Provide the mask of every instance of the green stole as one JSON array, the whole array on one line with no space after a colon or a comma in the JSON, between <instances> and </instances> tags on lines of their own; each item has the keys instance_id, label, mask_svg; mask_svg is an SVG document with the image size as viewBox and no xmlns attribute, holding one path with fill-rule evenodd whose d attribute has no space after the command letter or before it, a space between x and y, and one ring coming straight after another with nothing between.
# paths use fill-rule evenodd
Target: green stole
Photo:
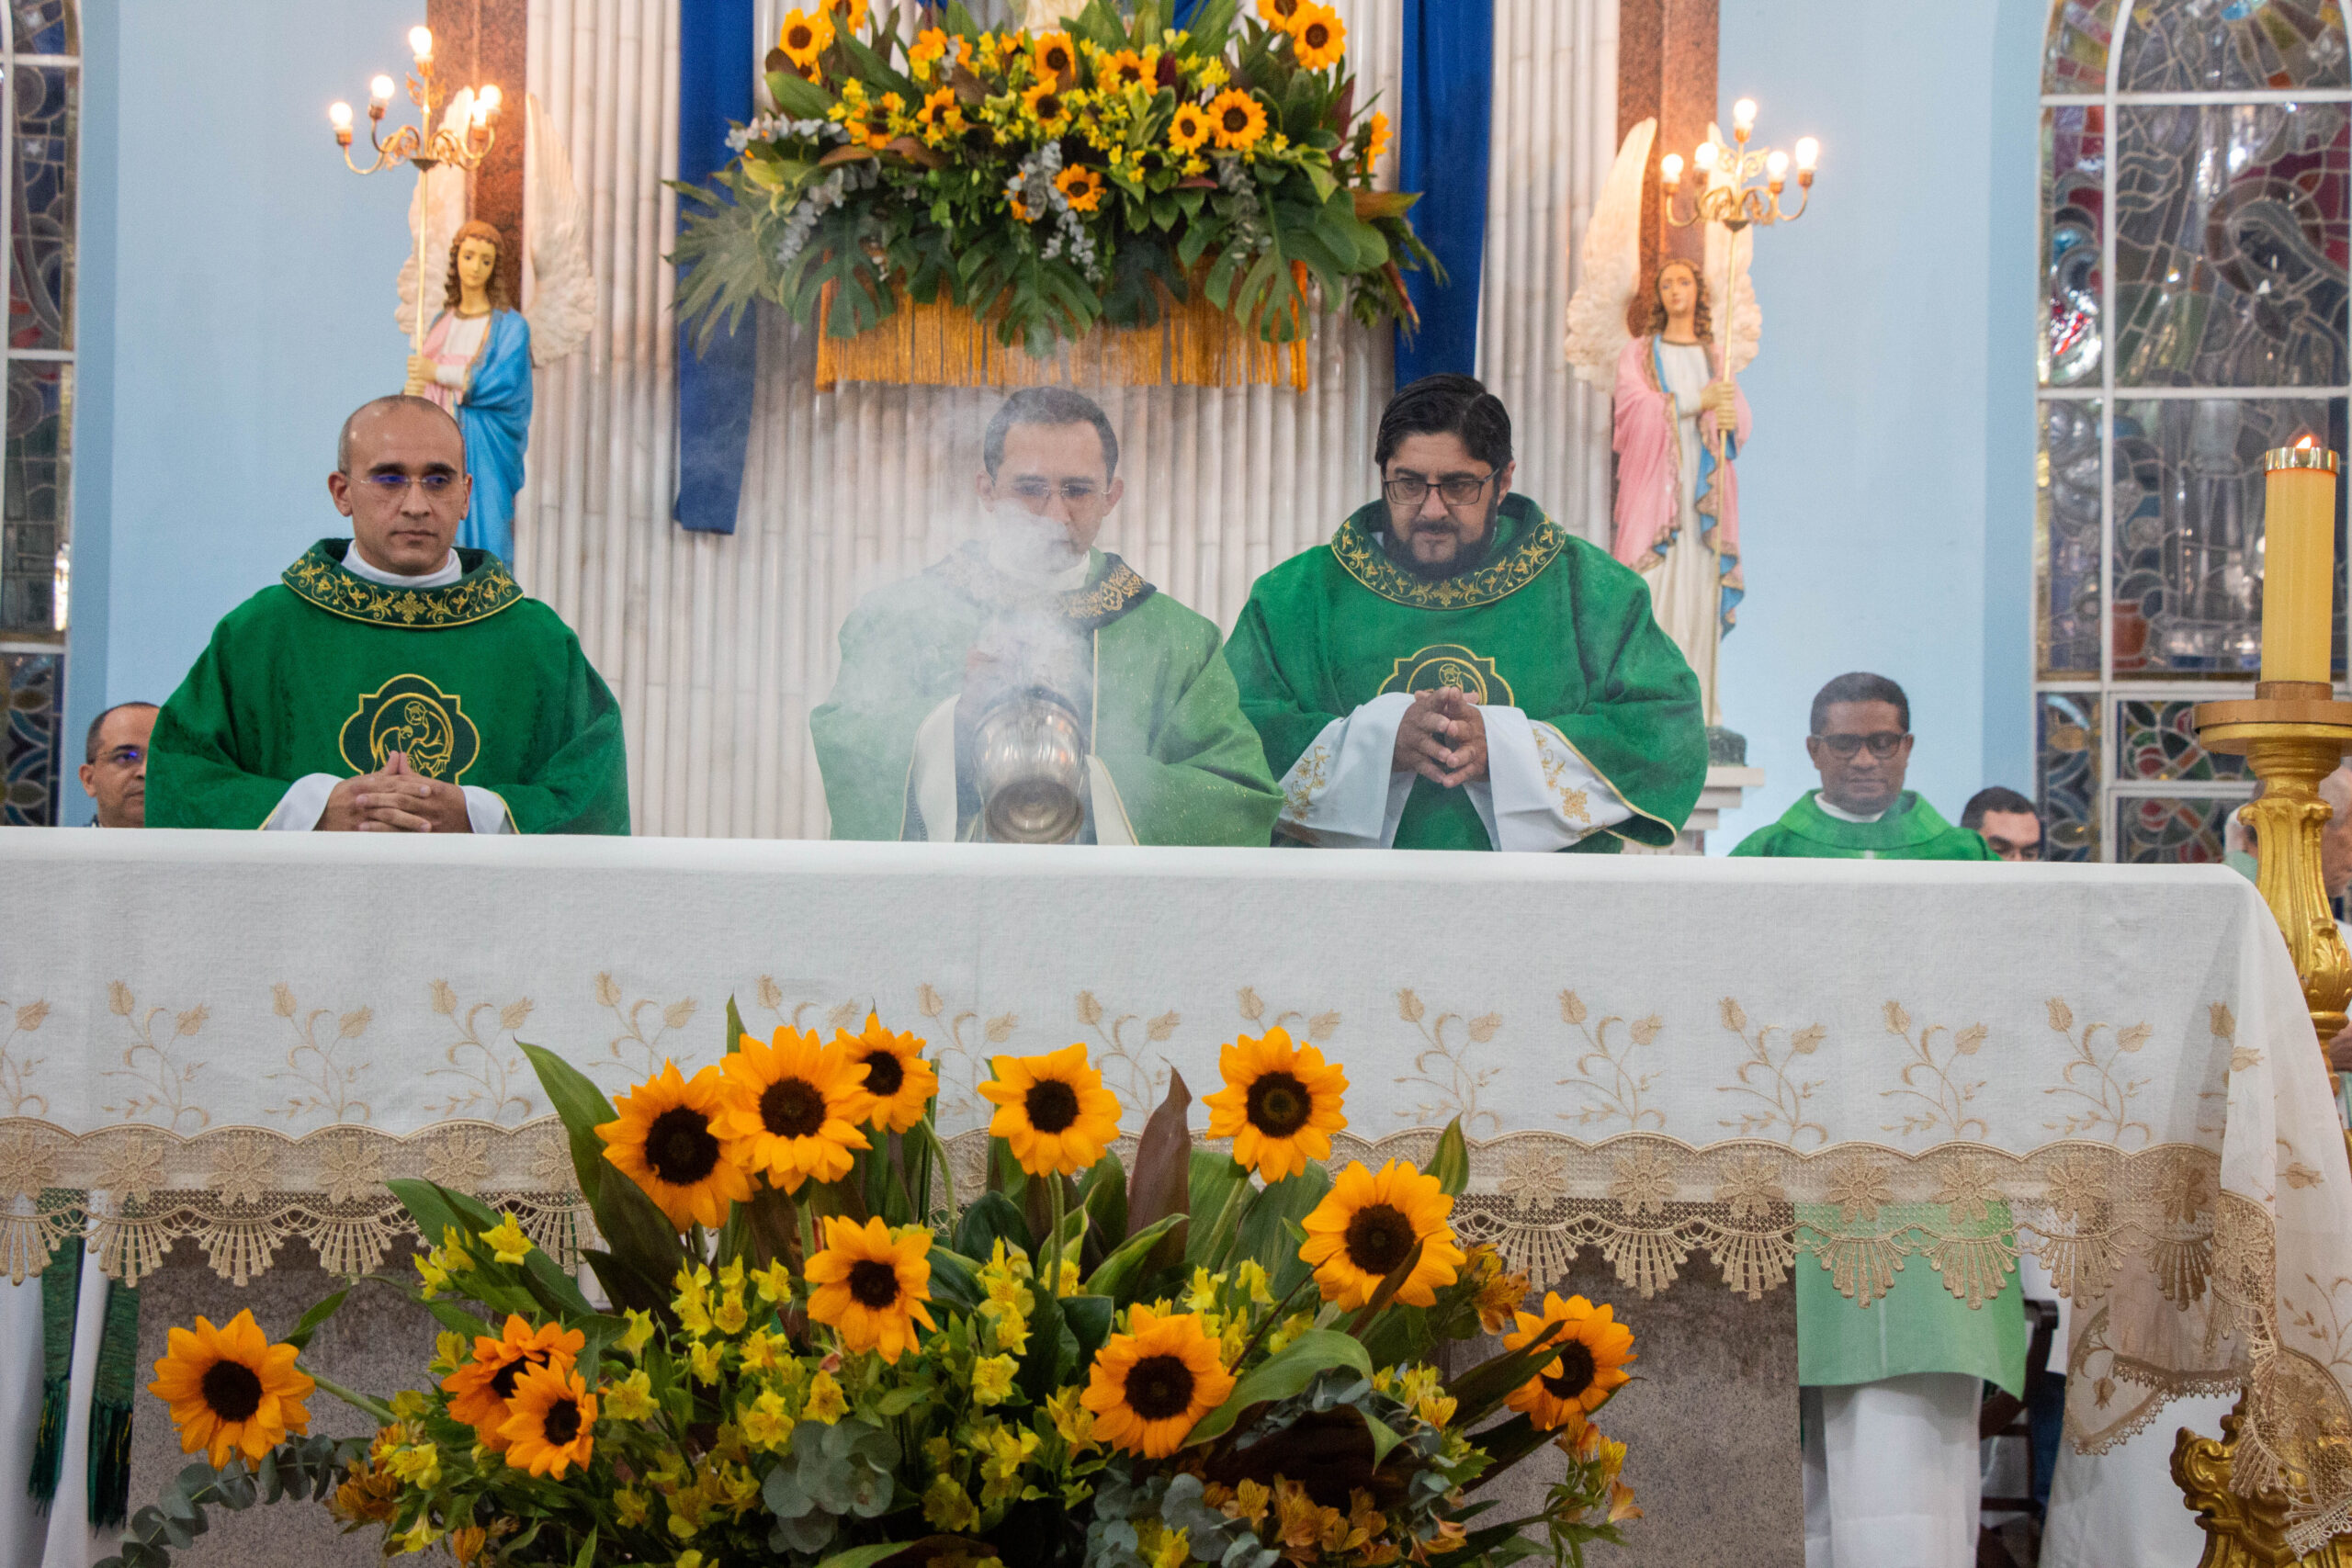
<instances>
[{"instance_id":1,"label":"green stole","mask_svg":"<svg viewBox=\"0 0 2352 1568\"><path fill-rule=\"evenodd\" d=\"M86 1522L94 1529L118 1528L126 1522L138 1337L139 1298L137 1290L118 1280L108 1280L91 1403L85 1475ZM71 1381L85 1247L82 1235L74 1231L59 1240L41 1273L43 1390L28 1489L44 1514L52 1504L62 1473L66 1429L70 1420ZM44 1203L68 1195L45 1192Z\"/></svg>"},{"instance_id":2,"label":"green stole","mask_svg":"<svg viewBox=\"0 0 2352 1568\"><path fill-rule=\"evenodd\" d=\"M1271 569L1254 585L1226 652L1272 773L1283 776L1328 725L1383 694L1458 686L1482 705L1512 706L1555 729L1634 811L1632 818L1574 845L1578 852L1616 852L1623 838L1658 846L1670 844L1699 797L1709 761L1695 674L1651 615L1647 586L1604 551L1569 536L1528 498L1512 493L1498 507L1493 540L1478 564L1446 579L1422 579L1392 561L1376 534L1386 524L1385 503L1375 502L1345 519L1329 545L1313 547ZM1488 850L1486 829L1466 792L1416 779L1393 842L1399 848Z\"/></svg>"},{"instance_id":3,"label":"green stole","mask_svg":"<svg viewBox=\"0 0 2352 1568\"><path fill-rule=\"evenodd\" d=\"M1818 789L1808 791L1776 821L1748 835L1731 852L1734 855L1808 858L1983 861L1997 859L1976 832L1952 827L1931 805L1915 792L1905 790L1892 807L1875 822L1859 823L1834 817L1818 805Z\"/></svg>"}]
</instances>

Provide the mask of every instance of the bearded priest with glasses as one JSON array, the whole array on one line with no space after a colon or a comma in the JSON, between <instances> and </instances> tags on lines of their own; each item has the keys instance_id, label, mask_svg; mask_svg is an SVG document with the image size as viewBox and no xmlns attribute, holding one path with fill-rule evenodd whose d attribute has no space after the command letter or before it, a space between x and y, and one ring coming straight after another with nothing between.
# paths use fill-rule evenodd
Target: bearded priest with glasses
<instances>
[{"instance_id":1,"label":"bearded priest with glasses","mask_svg":"<svg viewBox=\"0 0 2352 1568\"><path fill-rule=\"evenodd\" d=\"M495 555L452 547L471 493L463 437L452 415L426 399L392 395L366 403L345 423L328 490L353 536L320 540L270 585L231 612L157 719L150 748L147 817L150 827L471 833L628 833L629 818L619 707L571 631L548 606L526 597Z\"/></svg>"},{"instance_id":2,"label":"bearded priest with glasses","mask_svg":"<svg viewBox=\"0 0 2352 1568\"><path fill-rule=\"evenodd\" d=\"M1399 389L1381 417L1375 448L1383 497L1347 517L1332 539L1271 570L1255 583L1226 653L1283 795L1277 840L1307 846L1617 852L1625 841L1670 846L1698 798L1709 763L1697 677L1655 619L1643 581L1603 550L1571 536L1510 485L1514 470L1510 416L1501 402L1470 376L1434 375Z\"/></svg>"}]
</instances>

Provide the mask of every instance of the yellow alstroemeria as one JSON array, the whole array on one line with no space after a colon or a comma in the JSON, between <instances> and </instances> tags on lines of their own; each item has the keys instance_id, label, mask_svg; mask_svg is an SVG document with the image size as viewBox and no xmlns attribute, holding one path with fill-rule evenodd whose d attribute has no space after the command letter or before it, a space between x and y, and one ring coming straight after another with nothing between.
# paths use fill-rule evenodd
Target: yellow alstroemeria
<instances>
[{"instance_id":1,"label":"yellow alstroemeria","mask_svg":"<svg viewBox=\"0 0 2352 1568\"><path fill-rule=\"evenodd\" d=\"M414 1422L422 1419L431 1409L430 1404L422 1392L414 1389L407 1389L396 1393L389 1403L389 1407L396 1417L404 1422Z\"/></svg>"},{"instance_id":2,"label":"yellow alstroemeria","mask_svg":"<svg viewBox=\"0 0 2352 1568\"><path fill-rule=\"evenodd\" d=\"M780 1342L785 1355L790 1353L788 1341L781 1342L764 1329L756 1330L744 1339L740 1348L741 1363L746 1370L754 1372L773 1371L778 1365Z\"/></svg>"},{"instance_id":3,"label":"yellow alstroemeria","mask_svg":"<svg viewBox=\"0 0 2352 1568\"><path fill-rule=\"evenodd\" d=\"M739 1335L749 1325L749 1315L740 1285L725 1295L717 1312L713 1314L712 1321L719 1331L729 1336Z\"/></svg>"},{"instance_id":4,"label":"yellow alstroemeria","mask_svg":"<svg viewBox=\"0 0 2352 1568\"><path fill-rule=\"evenodd\" d=\"M437 1445L429 1441L397 1450L386 1458L385 1467L405 1483L421 1490L429 1490L439 1483L441 1475Z\"/></svg>"},{"instance_id":5,"label":"yellow alstroemeria","mask_svg":"<svg viewBox=\"0 0 2352 1568\"><path fill-rule=\"evenodd\" d=\"M1218 1280L1204 1264L1195 1268L1190 1285L1183 1297L1186 1309L1194 1312L1205 1312L1213 1309L1217 1302Z\"/></svg>"},{"instance_id":6,"label":"yellow alstroemeria","mask_svg":"<svg viewBox=\"0 0 2352 1568\"><path fill-rule=\"evenodd\" d=\"M724 1346L714 1342L698 1342L691 1348L690 1361L693 1375L697 1382L712 1384L718 1383L722 1373Z\"/></svg>"},{"instance_id":7,"label":"yellow alstroemeria","mask_svg":"<svg viewBox=\"0 0 2352 1568\"><path fill-rule=\"evenodd\" d=\"M922 1495L923 1517L934 1529L944 1532L957 1534L967 1532L978 1523L979 1514L968 1493L950 1476L943 1472L935 1475Z\"/></svg>"},{"instance_id":8,"label":"yellow alstroemeria","mask_svg":"<svg viewBox=\"0 0 2352 1568\"><path fill-rule=\"evenodd\" d=\"M1094 1413L1081 1404L1083 1388L1071 1384L1049 1395L1046 1403L1047 1412L1057 1435L1074 1452L1093 1446Z\"/></svg>"},{"instance_id":9,"label":"yellow alstroemeria","mask_svg":"<svg viewBox=\"0 0 2352 1568\"><path fill-rule=\"evenodd\" d=\"M617 1382L606 1385L601 1402L602 1413L609 1418L642 1422L656 1414L657 1406L651 1393L650 1378L644 1371L637 1370Z\"/></svg>"},{"instance_id":10,"label":"yellow alstroemeria","mask_svg":"<svg viewBox=\"0 0 2352 1568\"><path fill-rule=\"evenodd\" d=\"M626 1528L635 1528L644 1524L649 1516L649 1499L632 1487L618 1488L614 1496L616 1521Z\"/></svg>"},{"instance_id":11,"label":"yellow alstroemeria","mask_svg":"<svg viewBox=\"0 0 2352 1568\"><path fill-rule=\"evenodd\" d=\"M1247 1259L1240 1264L1235 1273L1235 1280L1254 1304L1273 1305L1268 1275L1263 1266L1254 1259Z\"/></svg>"},{"instance_id":12,"label":"yellow alstroemeria","mask_svg":"<svg viewBox=\"0 0 2352 1568\"><path fill-rule=\"evenodd\" d=\"M628 1308L624 1314L628 1325L617 1342L622 1349L633 1358L640 1356L654 1333L654 1325L649 1312Z\"/></svg>"},{"instance_id":13,"label":"yellow alstroemeria","mask_svg":"<svg viewBox=\"0 0 2352 1568\"><path fill-rule=\"evenodd\" d=\"M820 1371L811 1381L803 1410L804 1417L828 1426L835 1424L848 1410L843 1390L831 1373Z\"/></svg>"},{"instance_id":14,"label":"yellow alstroemeria","mask_svg":"<svg viewBox=\"0 0 2352 1568\"><path fill-rule=\"evenodd\" d=\"M1012 1381L1019 1364L1009 1355L1000 1355L978 1359L973 1368L972 1393L974 1404L984 1406L1005 1403L1012 1397Z\"/></svg>"},{"instance_id":15,"label":"yellow alstroemeria","mask_svg":"<svg viewBox=\"0 0 2352 1568\"><path fill-rule=\"evenodd\" d=\"M755 1286L762 1300L770 1304L779 1304L791 1300L794 1276L779 1259L763 1269L752 1271L749 1278Z\"/></svg>"},{"instance_id":16,"label":"yellow alstroemeria","mask_svg":"<svg viewBox=\"0 0 2352 1568\"><path fill-rule=\"evenodd\" d=\"M741 1412L741 1426L745 1442L754 1448L769 1451L779 1451L786 1446L796 1425L781 1394L770 1390L762 1393L751 1405Z\"/></svg>"},{"instance_id":17,"label":"yellow alstroemeria","mask_svg":"<svg viewBox=\"0 0 2352 1568\"><path fill-rule=\"evenodd\" d=\"M401 1554L421 1553L441 1538L445 1532L433 1523L429 1516L419 1517L408 1530L388 1538L388 1543L397 1547Z\"/></svg>"},{"instance_id":18,"label":"yellow alstroemeria","mask_svg":"<svg viewBox=\"0 0 2352 1568\"><path fill-rule=\"evenodd\" d=\"M480 1233L481 1240L489 1246L498 1262L521 1266L526 1259L534 1245L523 1232L516 1217L510 1213L502 1216L501 1224L492 1229Z\"/></svg>"}]
</instances>

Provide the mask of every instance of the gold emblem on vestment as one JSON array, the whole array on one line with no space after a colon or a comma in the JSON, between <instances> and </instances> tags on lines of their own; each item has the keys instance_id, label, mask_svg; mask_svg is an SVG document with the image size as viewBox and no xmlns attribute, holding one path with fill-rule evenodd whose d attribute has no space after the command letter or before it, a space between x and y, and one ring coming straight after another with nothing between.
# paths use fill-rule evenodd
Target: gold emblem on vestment
<instances>
[{"instance_id":1,"label":"gold emblem on vestment","mask_svg":"<svg viewBox=\"0 0 2352 1568\"><path fill-rule=\"evenodd\" d=\"M458 695L443 692L424 675L403 674L390 680L373 693L363 694L341 730L339 748L345 761L356 774L382 769L390 751L405 752L412 770L425 777L457 783L473 763L481 748L478 728L462 711Z\"/></svg>"},{"instance_id":2,"label":"gold emblem on vestment","mask_svg":"<svg viewBox=\"0 0 2352 1568\"><path fill-rule=\"evenodd\" d=\"M1396 660L1392 674L1380 689L1380 694L1436 690L1450 686L1460 690L1480 705L1517 705L1510 684L1498 672L1496 660L1457 644L1436 644Z\"/></svg>"}]
</instances>

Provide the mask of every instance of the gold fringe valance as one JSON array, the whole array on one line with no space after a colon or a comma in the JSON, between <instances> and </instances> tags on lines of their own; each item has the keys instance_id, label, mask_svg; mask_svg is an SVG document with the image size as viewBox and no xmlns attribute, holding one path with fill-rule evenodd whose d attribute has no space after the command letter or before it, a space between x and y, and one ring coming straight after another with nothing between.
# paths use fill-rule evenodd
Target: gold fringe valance
<instances>
[{"instance_id":1,"label":"gold fringe valance","mask_svg":"<svg viewBox=\"0 0 2352 1568\"><path fill-rule=\"evenodd\" d=\"M820 333L815 374L815 389L825 392L843 381L908 385L1012 387L1100 383L1226 387L1287 382L1295 390L1307 389L1310 373L1305 339L1272 344L1211 304L1196 290L1187 302L1165 301L1162 321L1148 328L1099 327L1045 358L998 342L990 324L949 303L920 304L901 299L892 317L847 340ZM830 315L834 286L827 285L820 320Z\"/></svg>"}]
</instances>

